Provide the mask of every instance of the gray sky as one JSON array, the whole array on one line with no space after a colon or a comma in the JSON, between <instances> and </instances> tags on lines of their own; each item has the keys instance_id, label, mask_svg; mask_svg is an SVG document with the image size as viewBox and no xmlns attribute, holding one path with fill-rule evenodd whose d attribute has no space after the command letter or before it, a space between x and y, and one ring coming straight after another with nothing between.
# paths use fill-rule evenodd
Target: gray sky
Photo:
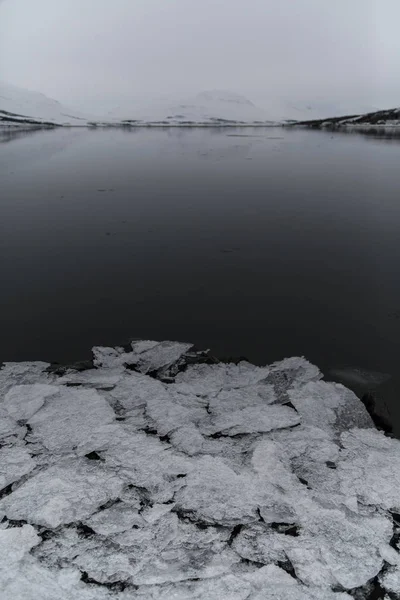
<instances>
[{"instance_id":1,"label":"gray sky","mask_svg":"<svg viewBox=\"0 0 400 600\"><path fill-rule=\"evenodd\" d=\"M243 94L266 109L277 98L286 97L296 100L335 99L349 105L354 102L385 107L400 105L400 0L0 0L0 80L42 92L65 103L89 110L120 102L124 96L146 98L167 94L186 95L209 89L226 89Z\"/></svg>"}]
</instances>

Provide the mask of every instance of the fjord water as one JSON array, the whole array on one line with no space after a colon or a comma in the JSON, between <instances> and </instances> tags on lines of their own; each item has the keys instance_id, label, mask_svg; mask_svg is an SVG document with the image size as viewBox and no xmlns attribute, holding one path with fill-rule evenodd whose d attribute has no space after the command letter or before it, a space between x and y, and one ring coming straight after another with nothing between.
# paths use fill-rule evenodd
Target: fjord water
<instances>
[{"instance_id":1,"label":"fjord water","mask_svg":"<svg viewBox=\"0 0 400 600\"><path fill-rule=\"evenodd\" d=\"M396 374L400 363L400 139L379 136L285 129L214 129L58 130L2 135L0 146L1 215L0 224L0 322L0 361L39 360L67 362L89 358L92 345L120 345L132 338L190 341L221 356L244 356L255 363L264 363L301 354L324 369L334 365L349 365Z\"/></svg>"}]
</instances>

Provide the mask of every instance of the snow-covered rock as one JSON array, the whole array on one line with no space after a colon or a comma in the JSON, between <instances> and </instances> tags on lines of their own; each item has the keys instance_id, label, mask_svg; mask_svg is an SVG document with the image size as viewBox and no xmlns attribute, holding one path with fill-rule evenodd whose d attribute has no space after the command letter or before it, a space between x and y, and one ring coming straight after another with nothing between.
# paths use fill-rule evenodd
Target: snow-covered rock
<instances>
[{"instance_id":1,"label":"snow-covered rock","mask_svg":"<svg viewBox=\"0 0 400 600\"><path fill-rule=\"evenodd\" d=\"M378 432L360 400L342 385L324 382L318 369L303 358L290 358L261 368L244 361L236 365L208 361L188 343L137 341L128 348L94 348L94 366L84 371L62 369L59 376L44 363L7 363L0 371L0 591L14 600L58 599L97 600L346 600L366 597L377 580L391 597L399 592L398 514L400 510L400 441Z\"/></svg>"}]
</instances>

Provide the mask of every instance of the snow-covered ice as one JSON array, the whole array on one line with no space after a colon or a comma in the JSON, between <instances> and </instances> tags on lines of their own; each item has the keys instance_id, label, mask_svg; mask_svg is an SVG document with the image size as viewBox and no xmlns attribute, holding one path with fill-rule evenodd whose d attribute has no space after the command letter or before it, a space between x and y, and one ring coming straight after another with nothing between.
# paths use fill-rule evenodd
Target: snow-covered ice
<instances>
[{"instance_id":1,"label":"snow-covered ice","mask_svg":"<svg viewBox=\"0 0 400 600\"><path fill-rule=\"evenodd\" d=\"M318 368L301 358L291 358L261 368L244 361L238 364L217 362L187 343L134 341L129 348L95 348L93 366L85 370L52 370L47 363L6 363L0 373L0 598L18 600L110 599L119 600L345 600L366 598L378 581L389 599L400 593L399 515L400 511L400 441L377 430L360 400L343 385L324 382Z\"/></svg>"}]
</instances>

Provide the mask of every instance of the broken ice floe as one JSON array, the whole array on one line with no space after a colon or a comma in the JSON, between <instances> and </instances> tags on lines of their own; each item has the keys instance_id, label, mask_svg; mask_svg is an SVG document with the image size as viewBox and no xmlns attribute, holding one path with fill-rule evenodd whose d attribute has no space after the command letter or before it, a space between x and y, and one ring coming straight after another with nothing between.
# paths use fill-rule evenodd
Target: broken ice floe
<instances>
[{"instance_id":1,"label":"broken ice floe","mask_svg":"<svg viewBox=\"0 0 400 600\"><path fill-rule=\"evenodd\" d=\"M391 597L400 592L400 565L398 520L400 511L400 442L378 431L360 400L341 384L323 382L320 371L303 358L292 358L261 368L244 361L238 364L217 362L187 343L136 341L128 348L94 348L94 362L85 369L64 368L56 372L45 363L7 363L0 371L0 588L5 597L17 600L52 599L181 600L341 600L366 597L377 584Z\"/></svg>"}]
</instances>

